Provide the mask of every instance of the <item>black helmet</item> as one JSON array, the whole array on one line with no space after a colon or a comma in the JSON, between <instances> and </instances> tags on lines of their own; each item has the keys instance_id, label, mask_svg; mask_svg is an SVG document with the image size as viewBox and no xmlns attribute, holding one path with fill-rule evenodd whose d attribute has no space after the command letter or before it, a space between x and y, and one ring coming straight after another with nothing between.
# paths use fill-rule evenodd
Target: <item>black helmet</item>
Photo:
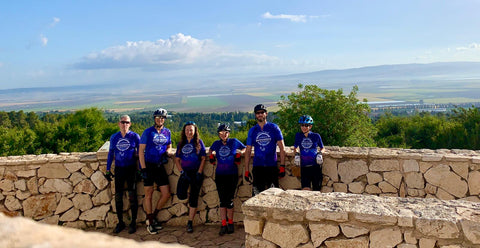
<instances>
[{"instance_id":1,"label":"black helmet","mask_svg":"<svg viewBox=\"0 0 480 248\"><path fill-rule=\"evenodd\" d=\"M153 113L153 117L158 117L156 116L165 117L166 119L167 115L167 110L160 108L154 111L156 112Z\"/></svg>"},{"instance_id":2,"label":"black helmet","mask_svg":"<svg viewBox=\"0 0 480 248\"><path fill-rule=\"evenodd\" d=\"M254 113L255 113L262 110L266 112L267 112L267 111L266 107L262 104L259 104L255 106L254 109Z\"/></svg>"},{"instance_id":3,"label":"black helmet","mask_svg":"<svg viewBox=\"0 0 480 248\"><path fill-rule=\"evenodd\" d=\"M231 130L231 129L228 123L222 123L218 126L217 131L218 132L225 131L230 132Z\"/></svg>"}]
</instances>

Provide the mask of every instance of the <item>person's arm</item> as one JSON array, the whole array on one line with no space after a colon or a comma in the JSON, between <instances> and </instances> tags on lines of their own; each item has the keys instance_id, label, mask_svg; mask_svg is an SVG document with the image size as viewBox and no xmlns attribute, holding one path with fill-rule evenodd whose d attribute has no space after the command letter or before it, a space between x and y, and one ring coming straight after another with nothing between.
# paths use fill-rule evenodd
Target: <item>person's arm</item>
<instances>
[{"instance_id":1,"label":"person's arm","mask_svg":"<svg viewBox=\"0 0 480 248\"><path fill-rule=\"evenodd\" d=\"M249 172L249 167L251 156L252 146L247 145L244 153L245 163L244 168L245 172Z\"/></svg>"},{"instance_id":2,"label":"person's arm","mask_svg":"<svg viewBox=\"0 0 480 248\"><path fill-rule=\"evenodd\" d=\"M107 158L107 165L106 170L107 172L110 171L111 167L113 161L115 156L114 157L115 151L115 146L113 145L114 141L114 140L112 137L110 140L109 150Z\"/></svg>"},{"instance_id":3,"label":"person's arm","mask_svg":"<svg viewBox=\"0 0 480 248\"><path fill-rule=\"evenodd\" d=\"M205 160L206 156L201 156L200 159L200 164L199 168L198 173L202 174L203 172L203 171L205 164Z\"/></svg>"},{"instance_id":4,"label":"person's arm","mask_svg":"<svg viewBox=\"0 0 480 248\"><path fill-rule=\"evenodd\" d=\"M279 148L280 154L280 165L285 165L285 151L284 142L283 140L279 140L278 142L277 140L277 144Z\"/></svg>"},{"instance_id":5,"label":"person's arm","mask_svg":"<svg viewBox=\"0 0 480 248\"><path fill-rule=\"evenodd\" d=\"M146 168L145 159L145 152L146 144L140 144L139 147L139 152L138 150L139 155L140 169L144 169Z\"/></svg>"},{"instance_id":6,"label":"person's arm","mask_svg":"<svg viewBox=\"0 0 480 248\"><path fill-rule=\"evenodd\" d=\"M181 172L183 171L183 170L181 166L181 161L179 157L175 157L175 162L176 166L180 173Z\"/></svg>"}]
</instances>

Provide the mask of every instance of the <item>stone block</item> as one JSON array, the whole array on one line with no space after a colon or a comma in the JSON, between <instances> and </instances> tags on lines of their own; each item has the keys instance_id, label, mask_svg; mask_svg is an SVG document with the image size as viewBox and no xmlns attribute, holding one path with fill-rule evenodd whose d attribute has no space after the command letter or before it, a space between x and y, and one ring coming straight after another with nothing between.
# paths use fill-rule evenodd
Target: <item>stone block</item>
<instances>
[{"instance_id":1,"label":"stone block","mask_svg":"<svg viewBox=\"0 0 480 248\"><path fill-rule=\"evenodd\" d=\"M388 227L390 228L386 228L378 230L372 231L370 234L370 246L373 247L396 247L396 245L400 244L403 240L402 234L400 229L396 227Z\"/></svg>"},{"instance_id":2,"label":"stone block","mask_svg":"<svg viewBox=\"0 0 480 248\"><path fill-rule=\"evenodd\" d=\"M246 233L252 235L262 235L263 231L264 225L265 224L263 219L255 220L256 219L245 218L243 222L244 228Z\"/></svg>"},{"instance_id":3,"label":"stone block","mask_svg":"<svg viewBox=\"0 0 480 248\"><path fill-rule=\"evenodd\" d=\"M266 222L263 232L262 236L264 239L276 244L282 247L295 247L300 244L308 242L310 239L309 233L304 225L300 224L291 223L287 224L283 224L271 222ZM278 235L281 233L283 235Z\"/></svg>"},{"instance_id":4,"label":"stone block","mask_svg":"<svg viewBox=\"0 0 480 248\"><path fill-rule=\"evenodd\" d=\"M398 160L386 159L379 160L377 159L378 160L373 160L369 167L369 170L373 172L378 172L395 171L399 171L400 169Z\"/></svg>"},{"instance_id":5,"label":"stone block","mask_svg":"<svg viewBox=\"0 0 480 248\"><path fill-rule=\"evenodd\" d=\"M54 212L57 206L56 198L55 193L49 193L47 194L39 195L30 197L23 201L22 205L25 217L36 219L41 219L53 215Z\"/></svg>"},{"instance_id":6,"label":"stone block","mask_svg":"<svg viewBox=\"0 0 480 248\"><path fill-rule=\"evenodd\" d=\"M42 177L54 179L67 178L71 175L62 163L47 163L49 164L42 165L38 170L38 177Z\"/></svg>"},{"instance_id":7,"label":"stone block","mask_svg":"<svg viewBox=\"0 0 480 248\"><path fill-rule=\"evenodd\" d=\"M347 184L352 182L357 178L368 173L368 167L365 161L361 160L348 160L350 161L343 162L338 164L338 174L340 177L341 182L345 183Z\"/></svg>"},{"instance_id":8,"label":"stone block","mask_svg":"<svg viewBox=\"0 0 480 248\"><path fill-rule=\"evenodd\" d=\"M309 223L309 228L311 232L311 240L313 243L315 247L319 247L326 239L333 237L335 237L340 234L340 229L338 225L328 224L319 224Z\"/></svg>"},{"instance_id":9,"label":"stone block","mask_svg":"<svg viewBox=\"0 0 480 248\"><path fill-rule=\"evenodd\" d=\"M363 227L359 226L352 225L348 224L340 224L340 225L342 232L345 236L349 238L353 238L364 235L369 233L369 230Z\"/></svg>"},{"instance_id":10,"label":"stone block","mask_svg":"<svg viewBox=\"0 0 480 248\"><path fill-rule=\"evenodd\" d=\"M357 237L359 238L347 239L338 239L325 241L325 243L326 247L331 248L368 248L369 246L369 242L368 237Z\"/></svg>"}]
</instances>

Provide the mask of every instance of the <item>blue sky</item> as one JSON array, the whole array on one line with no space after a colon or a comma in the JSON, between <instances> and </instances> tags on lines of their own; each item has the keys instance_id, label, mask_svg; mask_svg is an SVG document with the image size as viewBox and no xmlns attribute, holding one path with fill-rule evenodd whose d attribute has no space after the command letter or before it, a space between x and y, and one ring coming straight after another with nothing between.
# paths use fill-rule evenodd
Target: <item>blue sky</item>
<instances>
[{"instance_id":1,"label":"blue sky","mask_svg":"<svg viewBox=\"0 0 480 248\"><path fill-rule=\"evenodd\" d=\"M393 1L290 0L198 1L68 1L48 1L1 1L0 6L0 89L109 83L118 81L147 82L160 82L165 78L181 80L185 78L203 79L219 76L233 77L259 75L274 75L389 64L420 63L455 61L480 61L480 0L445 1L441 0Z\"/></svg>"}]
</instances>

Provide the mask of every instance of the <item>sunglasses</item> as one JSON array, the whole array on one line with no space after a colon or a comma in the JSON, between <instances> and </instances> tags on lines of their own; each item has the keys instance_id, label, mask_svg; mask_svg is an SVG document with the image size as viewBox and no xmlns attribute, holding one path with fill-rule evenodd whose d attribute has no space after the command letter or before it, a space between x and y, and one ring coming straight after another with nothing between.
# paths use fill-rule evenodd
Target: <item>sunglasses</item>
<instances>
[{"instance_id":1,"label":"sunglasses","mask_svg":"<svg viewBox=\"0 0 480 248\"><path fill-rule=\"evenodd\" d=\"M130 124L130 122L128 121L122 121L119 123L124 124Z\"/></svg>"},{"instance_id":2,"label":"sunglasses","mask_svg":"<svg viewBox=\"0 0 480 248\"><path fill-rule=\"evenodd\" d=\"M185 126L190 125L196 125L195 122L191 121L187 121L185 124Z\"/></svg>"},{"instance_id":3,"label":"sunglasses","mask_svg":"<svg viewBox=\"0 0 480 248\"><path fill-rule=\"evenodd\" d=\"M312 125L308 124L301 124L302 127L310 127Z\"/></svg>"},{"instance_id":4,"label":"sunglasses","mask_svg":"<svg viewBox=\"0 0 480 248\"><path fill-rule=\"evenodd\" d=\"M162 116L155 116L155 119L166 119L166 117Z\"/></svg>"},{"instance_id":5,"label":"sunglasses","mask_svg":"<svg viewBox=\"0 0 480 248\"><path fill-rule=\"evenodd\" d=\"M259 112L255 112L255 114L265 114L267 112L263 111L257 111Z\"/></svg>"}]
</instances>

